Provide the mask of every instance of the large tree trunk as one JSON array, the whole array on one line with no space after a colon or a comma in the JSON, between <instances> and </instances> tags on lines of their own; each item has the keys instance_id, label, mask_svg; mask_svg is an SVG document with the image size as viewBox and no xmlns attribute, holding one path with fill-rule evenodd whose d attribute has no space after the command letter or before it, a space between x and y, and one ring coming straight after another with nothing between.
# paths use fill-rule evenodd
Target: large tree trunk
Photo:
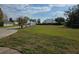
<instances>
[{"instance_id":1,"label":"large tree trunk","mask_svg":"<svg viewBox=\"0 0 79 59\"><path fill-rule=\"evenodd\" d=\"M21 29L23 29L23 25L21 25Z\"/></svg>"}]
</instances>

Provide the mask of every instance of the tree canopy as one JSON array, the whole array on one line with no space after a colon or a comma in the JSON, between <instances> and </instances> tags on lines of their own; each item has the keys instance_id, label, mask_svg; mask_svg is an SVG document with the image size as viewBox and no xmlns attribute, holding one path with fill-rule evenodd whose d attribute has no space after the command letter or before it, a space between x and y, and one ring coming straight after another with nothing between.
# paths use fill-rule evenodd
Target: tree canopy
<instances>
[{"instance_id":1,"label":"tree canopy","mask_svg":"<svg viewBox=\"0 0 79 59\"><path fill-rule=\"evenodd\" d=\"M55 21L60 24L61 24L66 20L62 17L58 17L54 19L56 20Z\"/></svg>"},{"instance_id":2,"label":"tree canopy","mask_svg":"<svg viewBox=\"0 0 79 59\"><path fill-rule=\"evenodd\" d=\"M18 24L22 29L25 24L26 26L26 24L29 19L29 17L25 17L27 16L23 17L19 17L18 20L17 18Z\"/></svg>"},{"instance_id":3,"label":"tree canopy","mask_svg":"<svg viewBox=\"0 0 79 59\"><path fill-rule=\"evenodd\" d=\"M66 22L67 26L74 27L79 27L79 5L76 5L74 6L67 11L65 11L65 15L67 16L67 24Z\"/></svg>"}]
</instances>

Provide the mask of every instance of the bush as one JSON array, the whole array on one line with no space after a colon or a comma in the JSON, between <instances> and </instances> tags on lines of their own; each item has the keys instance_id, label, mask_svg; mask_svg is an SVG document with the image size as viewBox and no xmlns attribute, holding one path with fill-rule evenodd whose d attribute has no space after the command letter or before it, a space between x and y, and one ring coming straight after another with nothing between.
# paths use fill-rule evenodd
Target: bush
<instances>
[{"instance_id":1,"label":"bush","mask_svg":"<svg viewBox=\"0 0 79 59\"><path fill-rule=\"evenodd\" d=\"M55 23L43 23L39 24L36 25L61 25L63 24Z\"/></svg>"},{"instance_id":2,"label":"bush","mask_svg":"<svg viewBox=\"0 0 79 59\"><path fill-rule=\"evenodd\" d=\"M65 26L67 27L74 28L79 28L79 24L73 23L72 24L69 20L68 22L65 22Z\"/></svg>"},{"instance_id":3,"label":"bush","mask_svg":"<svg viewBox=\"0 0 79 59\"><path fill-rule=\"evenodd\" d=\"M0 25L1 27L4 26L4 22L0 22Z\"/></svg>"}]
</instances>

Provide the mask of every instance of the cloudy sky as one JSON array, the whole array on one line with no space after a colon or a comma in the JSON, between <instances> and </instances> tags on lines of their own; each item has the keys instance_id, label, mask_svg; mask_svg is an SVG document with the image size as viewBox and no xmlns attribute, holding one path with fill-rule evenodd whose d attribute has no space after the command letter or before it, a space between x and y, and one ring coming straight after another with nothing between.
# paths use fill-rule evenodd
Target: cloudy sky
<instances>
[{"instance_id":1,"label":"cloudy sky","mask_svg":"<svg viewBox=\"0 0 79 59\"><path fill-rule=\"evenodd\" d=\"M31 18L36 18L36 19L40 18L42 22L44 19L50 19L48 18L52 19L50 18L61 17L59 16L66 17L64 15L64 11L68 10L70 6L71 7L74 5L64 4L13 4L15 5L11 4L6 4L8 5L4 4L2 5L0 5L0 9L1 7L2 9L7 16L9 17L16 18L20 16L27 16Z\"/></svg>"}]
</instances>

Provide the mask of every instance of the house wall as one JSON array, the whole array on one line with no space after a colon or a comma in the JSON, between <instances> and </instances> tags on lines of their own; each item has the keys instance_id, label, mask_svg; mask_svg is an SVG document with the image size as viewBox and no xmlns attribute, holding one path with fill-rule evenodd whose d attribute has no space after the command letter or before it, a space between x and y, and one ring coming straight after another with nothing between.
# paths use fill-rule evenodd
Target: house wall
<instances>
[{"instance_id":1,"label":"house wall","mask_svg":"<svg viewBox=\"0 0 79 59\"><path fill-rule=\"evenodd\" d=\"M13 24L4 24L4 26L13 26Z\"/></svg>"},{"instance_id":2,"label":"house wall","mask_svg":"<svg viewBox=\"0 0 79 59\"><path fill-rule=\"evenodd\" d=\"M26 25L27 27L31 26L36 25L36 22L30 21L28 21Z\"/></svg>"},{"instance_id":3,"label":"house wall","mask_svg":"<svg viewBox=\"0 0 79 59\"><path fill-rule=\"evenodd\" d=\"M13 23L9 22L5 23L4 22L4 26L13 26Z\"/></svg>"}]
</instances>

